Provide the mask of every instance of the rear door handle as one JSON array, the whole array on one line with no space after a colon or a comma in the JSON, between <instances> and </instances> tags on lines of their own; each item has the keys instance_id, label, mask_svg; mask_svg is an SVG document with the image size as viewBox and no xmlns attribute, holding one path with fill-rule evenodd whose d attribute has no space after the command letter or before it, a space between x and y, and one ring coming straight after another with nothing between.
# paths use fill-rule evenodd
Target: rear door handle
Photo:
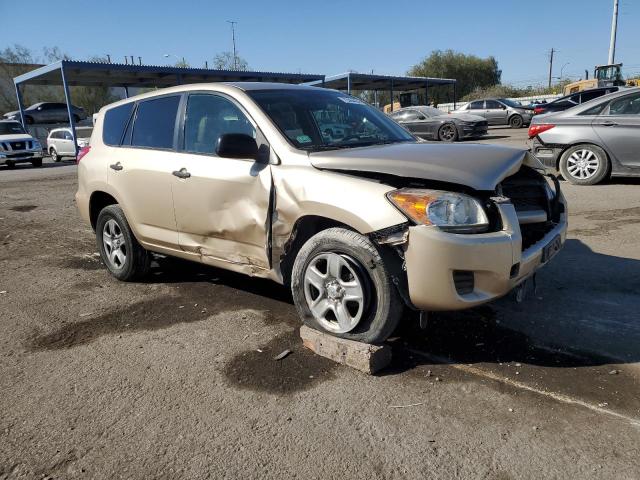
<instances>
[{"instance_id":1,"label":"rear door handle","mask_svg":"<svg viewBox=\"0 0 640 480\"><path fill-rule=\"evenodd\" d=\"M122 166L120 162L116 162L118 163L112 164L111 163L110 168L116 171L124 170L123 169L124 167Z\"/></svg>"},{"instance_id":2,"label":"rear door handle","mask_svg":"<svg viewBox=\"0 0 640 480\"><path fill-rule=\"evenodd\" d=\"M606 121L601 124L604 126L614 126L619 125L615 122L610 121Z\"/></svg>"},{"instance_id":3,"label":"rear door handle","mask_svg":"<svg viewBox=\"0 0 640 480\"><path fill-rule=\"evenodd\" d=\"M183 179L189 178L192 175L185 169L187 168L181 168L181 169L177 171L173 171L172 174L177 177Z\"/></svg>"}]
</instances>

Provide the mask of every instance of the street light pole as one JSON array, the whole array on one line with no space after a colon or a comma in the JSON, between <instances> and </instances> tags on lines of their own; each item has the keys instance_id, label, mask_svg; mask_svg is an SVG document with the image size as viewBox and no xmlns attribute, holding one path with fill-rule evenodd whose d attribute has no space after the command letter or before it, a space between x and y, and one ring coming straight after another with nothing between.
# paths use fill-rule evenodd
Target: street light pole
<instances>
[{"instance_id":1,"label":"street light pole","mask_svg":"<svg viewBox=\"0 0 640 480\"><path fill-rule=\"evenodd\" d=\"M618 7L618 0L614 0L614 4L612 20L611 33L609 51L608 60L608 64L614 64L615 58L615 48L617 32Z\"/></svg>"},{"instance_id":2,"label":"street light pole","mask_svg":"<svg viewBox=\"0 0 640 480\"><path fill-rule=\"evenodd\" d=\"M237 54L236 50L235 31L235 25L239 22L231 20L226 20L228 21L226 22L231 24L232 33L233 55L233 60L234 70L237 70Z\"/></svg>"}]
</instances>

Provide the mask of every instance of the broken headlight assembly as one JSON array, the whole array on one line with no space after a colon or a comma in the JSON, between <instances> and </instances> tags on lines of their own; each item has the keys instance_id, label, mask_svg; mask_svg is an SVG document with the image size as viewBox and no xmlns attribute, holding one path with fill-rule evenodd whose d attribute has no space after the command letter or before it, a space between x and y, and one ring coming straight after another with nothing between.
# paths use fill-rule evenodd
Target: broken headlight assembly
<instances>
[{"instance_id":1,"label":"broken headlight assembly","mask_svg":"<svg viewBox=\"0 0 640 480\"><path fill-rule=\"evenodd\" d=\"M388 192L387 197L391 202L395 206L411 220L418 224L435 226L444 231L455 233L479 233L486 232L489 228L489 220L481 203L476 199L466 194L436 190L406 188Z\"/></svg>"}]
</instances>

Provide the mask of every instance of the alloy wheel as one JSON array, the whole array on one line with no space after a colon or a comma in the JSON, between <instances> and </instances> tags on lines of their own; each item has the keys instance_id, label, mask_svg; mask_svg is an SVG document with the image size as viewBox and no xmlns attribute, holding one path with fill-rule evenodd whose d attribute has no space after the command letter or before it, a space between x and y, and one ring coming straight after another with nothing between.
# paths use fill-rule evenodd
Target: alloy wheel
<instances>
[{"instance_id":1,"label":"alloy wheel","mask_svg":"<svg viewBox=\"0 0 640 480\"><path fill-rule=\"evenodd\" d=\"M332 252L318 254L308 263L304 275L304 294L309 308L315 320L326 330L336 333L345 333L354 329L362 318L365 308L365 287L363 283L362 276L357 273L357 263L348 256Z\"/></svg>"},{"instance_id":2,"label":"alloy wheel","mask_svg":"<svg viewBox=\"0 0 640 480\"><path fill-rule=\"evenodd\" d=\"M569 174L575 178L582 180L588 179L594 176L600 167L600 160L594 152L588 149L581 149L572 153L567 160L567 170Z\"/></svg>"},{"instance_id":3,"label":"alloy wheel","mask_svg":"<svg viewBox=\"0 0 640 480\"><path fill-rule=\"evenodd\" d=\"M440 132L440 139L444 141L451 141L455 139L456 134L455 127L452 125L447 125L449 124L442 126Z\"/></svg>"},{"instance_id":4,"label":"alloy wheel","mask_svg":"<svg viewBox=\"0 0 640 480\"><path fill-rule=\"evenodd\" d=\"M126 263L127 253L126 243L121 229L117 222L113 219L110 219L104 224L102 236L105 253L106 258L112 268L117 269L122 269Z\"/></svg>"}]
</instances>

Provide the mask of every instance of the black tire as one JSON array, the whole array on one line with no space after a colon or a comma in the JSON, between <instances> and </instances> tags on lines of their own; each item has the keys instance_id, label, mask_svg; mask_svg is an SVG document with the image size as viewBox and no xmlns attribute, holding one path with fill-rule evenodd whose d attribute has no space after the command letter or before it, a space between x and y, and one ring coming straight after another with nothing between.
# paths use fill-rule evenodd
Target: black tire
<instances>
[{"instance_id":1,"label":"black tire","mask_svg":"<svg viewBox=\"0 0 640 480\"><path fill-rule=\"evenodd\" d=\"M42 158L38 158L40 159L35 159L31 162L33 167L42 167L42 162L43 164Z\"/></svg>"},{"instance_id":2,"label":"black tire","mask_svg":"<svg viewBox=\"0 0 640 480\"><path fill-rule=\"evenodd\" d=\"M74 114L73 117L75 123L78 123L80 121L80 117L78 115Z\"/></svg>"},{"instance_id":3,"label":"black tire","mask_svg":"<svg viewBox=\"0 0 640 480\"><path fill-rule=\"evenodd\" d=\"M56 163L61 161L61 157L58 154L55 148L51 147L49 151L51 157L54 163L55 161Z\"/></svg>"},{"instance_id":4,"label":"black tire","mask_svg":"<svg viewBox=\"0 0 640 480\"><path fill-rule=\"evenodd\" d=\"M319 233L309 239L302 247L298 253L294 263L291 279L291 289L296 308L304 323L310 327L340 337L368 343L380 343L385 341L394 331L402 315L404 304L392 280L388 266L384 262L380 253L368 238L358 233L342 228L330 228ZM310 264L324 254L336 254L347 260L357 274L363 288L363 307L360 319L352 330L342 333L331 331L315 318L310 309L305 288L305 273Z\"/></svg>"},{"instance_id":5,"label":"black tire","mask_svg":"<svg viewBox=\"0 0 640 480\"><path fill-rule=\"evenodd\" d=\"M142 278L148 273L151 260L151 255L138 242L132 232L122 209L117 205L110 205L101 210L98 216L96 224L96 240L102 261L113 276L122 281L133 281ZM122 239L122 244L125 248L125 259L119 267L109 258L103 238L103 234L106 224L113 219L121 233Z\"/></svg>"},{"instance_id":6,"label":"black tire","mask_svg":"<svg viewBox=\"0 0 640 480\"><path fill-rule=\"evenodd\" d=\"M29 116L26 116L25 118L25 122L30 125L35 123L33 117Z\"/></svg>"},{"instance_id":7,"label":"black tire","mask_svg":"<svg viewBox=\"0 0 640 480\"><path fill-rule=\"evenodd\" d=\"M445 123L439 128L438 133L438 140L445 142L454 142L458 140L458 133L456 125L452 123Z\"/></svg>"},{"instance_id":8,"label":"black tire","mask_svg":"<svg viewBox=\"0 0 640 480\"><path fill-rule=\"evenodd\" d=\"M8 169L14 169L15 167L15 162L10 160L7 160L6 163L5 163Z\"/></svg>"},{"instance_id":9,"label":"black tire","mask_svg":"<svg viewBox=\"0 0 640 480\"><path fill-rule=\"evenodd\" d=\"M559 169L564 179L575 185L594 185L602 181L608 176L610 164L607 154L603 149L595 145L587 144L580 144L568 148L561 156L559 163ZM590 162L594 157L597 162L597 166L593 172L586 170L582 176L586 178L581 178L580 166L576 162L582 160L582 152L586 152L585 157L586 161Z\"/></svg>"},{"instance_id":10,"label":"black tire","mask_svg":"<svg viewBox=\"0 0 640 480\"><path fill-rule=\"evenodd\" d=\"M517 129L521 128L524 126L524 122L522 117L521 116L516 114L509 118L509 124L510 128Z\"/></svg>"}]
</instances>

